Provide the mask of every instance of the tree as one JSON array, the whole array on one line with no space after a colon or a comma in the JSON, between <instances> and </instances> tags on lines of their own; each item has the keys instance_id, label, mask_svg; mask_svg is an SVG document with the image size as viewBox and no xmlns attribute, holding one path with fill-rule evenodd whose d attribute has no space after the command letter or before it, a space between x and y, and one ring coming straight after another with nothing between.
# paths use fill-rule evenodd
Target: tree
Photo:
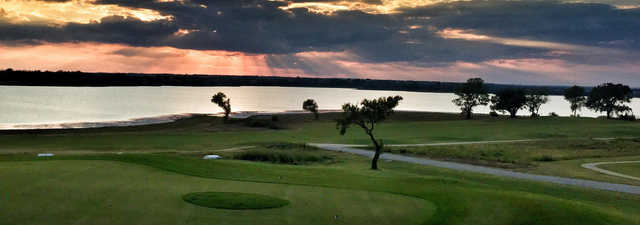
<instances>
[{"instance_id":1,"label":"tree","mask_svg":"<svg viewBox=\"0 0 640 225\"><path fill-rule=\"evenodd\" d=\"M565 90L564 95L565 100L569 101L572 114L573 118L578 116L577 111L579 111L585 104L586 103L585 90L583 87L577 86L573 86Z\"/></svg>"},{"instance_id":2,"label":"tree","mask_svg":"<svg viewBox=\"0 0 640 225\"><path fill-rule=\"evenodd\" d=\"M455 93L458 97L451 102L460 107L462 112L466 117L466 119L472 119L473 108L480 105L487 105L489 102L489 95L487 90L484 84L484 81L480 78L471 78L465 83L457 89Z\"/></svg>"},{"instance_id":3,"label":"tree","mask_svg":"<svg viewBox=\"0 0 640 225\"><path fill-rule=\"evenodd\" d=\"M492 105L490 109L504 112L505 111L509 113L511 118L515 118L518 110L524 107L526 102L526 95L524 89L505 89L496 93L491 99Z\"/></svg>"},{"instance_id":4,"label":"tree","mask_svg":"<svg viewBox=\"0 0 640 225\"><path fill-rule=\"evenodd\" d=\"M303 102L303 109L307 111L312 112L314 115L316 120L318 120L319 119L318 106L315 100L311 99L307 99L307 100Z\"/></svg>"},{"instance_id":5,"label":"tree","mask_svg":"<svg viewBox=\"0 0 640 225\"><path fill-rule=\"evenodd\" d=\"M375 170L378 168L377 163L381 153L383 146L382 140L377 140L374 136L374 131L376 123L382 122L388 117L393 114L393 110L403 98L400 96L389 96L371 100L367 99L363 100L360 104L360 106L348 103L343 105L343 115L341 119L337 120L337 127L340 131L341 136L345 134L350 125L354 124L361 127L370 138L375 147L375 153L372 160L371 169Z\"/></svg>"},{"instance_id":6,"label":"tree","mask_svg":"<svg viewBox=\"0 0 640 225\"><path fill-rule=\"evenodd\" d=\"M586 104L587 107L597 112L606 112L608 119L612 118L613 114L626 113L632 109L624 104L629 103L633 95L632 91L629 86L618 84L606 83L593 88L589 94Z\"/></svg>"},{"instance_id":7,"label":"tree","mask_svg":"<svg viewBox=\"0 0 640 225\"><path fill-rule=\"evenodd\" d=\"M220 92L219 92L213 96L212 97L211 102L216 104L223 109L225 114L224 117L225 120L228 120L231 109L230 100L224 93Z\"/></svg>"},{"instance_id":8,"label":"tree","mask_svg":"<svg viewBox=\"0 0 640 225\"><path fill-rule=\"evenodd\" d=\"M527 108L531 114L531 117L538 117L539 115L539 110L541 106L542 105L548 102L549 98L546 90L536 90L532 91L528 94L526 96L525 108Z\"/></svg>"}]
</instances>

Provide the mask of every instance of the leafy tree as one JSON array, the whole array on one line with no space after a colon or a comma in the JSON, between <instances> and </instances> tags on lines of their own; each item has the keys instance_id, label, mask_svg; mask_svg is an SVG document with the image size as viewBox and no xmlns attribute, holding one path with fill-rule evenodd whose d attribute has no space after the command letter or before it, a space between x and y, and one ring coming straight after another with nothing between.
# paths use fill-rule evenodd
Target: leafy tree
<instances>
[{"instance_id":1,"label":"leafy tree","mask_svg":"<svg viewBox=\"0 0 640 225\"><path fill-rule=\"evenodd\" d=\"M403 98L400 96L390 96L388 97L381 97L377 99L364 99L360 104L360 106L348 103L343 105L343 115L341 119L337 120L337 127L340 131L341 136L345 134L350 125L354 124L361 127L370 138L375 147L375 153L372 160L371 169L375 170L378 168L377 163L383 147L383 143L382 140L377 140L374 136L374 131L376 123L382 122L388 117L393 114L393 110Z\"/></svg>"},{"instance_id":2,"label":"leafy tree","mask_svg":"<svg viewBox=\"0 0 640 225\"><path fill-rule=\"evenodd\" d=\"M315 100L311 99L307 99L307 100L303 102L303 109L307 111L312 112L314 115L316 120L318 120L319 119L318 106Z\"/></svg>"},{"instance_id":3,"label":"leafy tree","mask_svg":"<svg viewBox=\"0 0 640 225\"><path fill-rule=\"evenodd\" d=\"M548 95L546 90L535 90L530 93L526 95L525 109L526 108L527 108L531 114L531 117L538 117L539 115L539 110L541 106L549 101Z\"/></svg>"},{"instance_id":4,"label":"leafy tree","mask_svg":"<svg viewBox=\"0 0 640 225\"><path fill-rule=\"evenodd\" d=\"M566 100L570 102L570 107L572 112L572 116L576 117L578 116L577 111L579 111L585 104L587 99L585 96L585 90L583 87L577 86L573 86L565 90L564 95L565 100Z\"/></svg>"},{"instance_id":5,"label":"leafy tree","mask_svg":"<svg viewBox=\"0 0 640 225\"><path fill-rule=\"evenodd\" d=\"M606 112L608 119L612 118L613 114L627 113L632 109L624 104L629 103L633 95L632 91L629 86L618 84L606 83L593 88L589 94L586 104L587 107L597 112Z\"/></svg>"},{"instance_id":6,"label":"leafy tree","mask_svg":"<svg viewBox=\"0 0 640 225\"><path fill-rule=\"evenodd\" d=\"M511 118L515 118L518 110L522 109L525 105L526 101L526 92L522 89L505 89L496 93L491 99L492 104L491 109L503 112L505 111L509 113Z\"/></svg>"},{"instance_id":7,"label":"leafy tree","mask_svg":"<svg viewBox=\"0 0 640 225\"><path fill-rule=\"evenodd\" d=\"M461 108L462 112L468 120L472 118L473 108L480 105L487 105L489 102L489 95L487 90L484 84L484 81L480 78L471 78L465 83L457 89L455 93L458 97L452 101L453 103Z\"/></svg>"},{"instance_id":8,"label":"leafy tree","mask_svg":"<svg viewBox=\"0 0 640 225\"><path fill-rule=\"evenodd\" d=\"M218 92L218 93L213 96L212 95L211 102L216 104L223 109L225 114L224 117L225 120L228 120L231 109L230 100L224 93L220 92Z\"/></svg>"}]
</instances>

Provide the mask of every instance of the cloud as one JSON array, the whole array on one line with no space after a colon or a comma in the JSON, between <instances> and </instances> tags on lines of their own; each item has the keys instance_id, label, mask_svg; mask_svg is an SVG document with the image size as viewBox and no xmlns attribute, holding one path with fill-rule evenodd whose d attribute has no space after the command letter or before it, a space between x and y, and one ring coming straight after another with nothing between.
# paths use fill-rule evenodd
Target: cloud
<instances>
[{"instance_id":1,"label":"cloud","mask_svg":"<svg viewBox=\"0 0 640 225\"><path fill-rule=\"evenodd\" d=\"M336 5L344 1L323 0L309 1L226 0L210 1L199 0L163 1L95 0L94 5L115 5L133 10L150 10L164 16L160 19L143 20L134 16L111 15L90 23L67 23L55 26L38 23L14 23L5 18L0 20L0 41L6 44L87 42L114 43L142 47L160 47L167 46L179 49L230 51L265 55L267 64L276 68L291 68L315 74L321 71L338 74L347 73L341 67L325 68L321 61L314 61L300 54L313 52L342 53L350 56L341 59L344 65L350 62L371 63L397 63L415 67L446 67L460 62L479 63L495 60L540 59L555 59L577 64L614 64L630 62L637 58L640 47L640 9L623 9L607 4L548 1L421 1L416 5L410 5L411 1L393 1L365 0L354 3L383 7L392 4L394 13L372 13L348 7L328 14L321 14L304 7L283 9L295 3L319 3ZM138 52L113 52L127 56L139 55Z\"/></svg>"}]
</instances>

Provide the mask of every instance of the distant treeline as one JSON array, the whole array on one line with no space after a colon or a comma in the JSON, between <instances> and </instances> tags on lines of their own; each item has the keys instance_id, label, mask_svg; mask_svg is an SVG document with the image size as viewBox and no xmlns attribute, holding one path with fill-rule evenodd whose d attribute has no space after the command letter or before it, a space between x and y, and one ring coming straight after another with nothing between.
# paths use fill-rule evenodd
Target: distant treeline
<instances>
[{"instance_id":1,"label":"distant treeline","mask_svg":"<svg viewBox=\"0 0 640 225\"><path fill-rule=\"evenodd\" d=\"M268 76L240 76L218 75L190 75L156 74L120 73L88 73L77 71L25 71L8 69L0 71L0 85L45 86L93 86L97 87L104 86L268 86L350 88L368 90L384 90L452 93L462 84L451 82L423 81L395 80L356 79L342 78L312 78ZM551 95L562 95L567 86L539 86L492 84L486 86L491 94L503 89L516 87L530 90L537 89L544 89ZM634 89L634 96L640 97L640 89ZM591 88L587 87L587 91Z\"/></svg>"}]
</instances>

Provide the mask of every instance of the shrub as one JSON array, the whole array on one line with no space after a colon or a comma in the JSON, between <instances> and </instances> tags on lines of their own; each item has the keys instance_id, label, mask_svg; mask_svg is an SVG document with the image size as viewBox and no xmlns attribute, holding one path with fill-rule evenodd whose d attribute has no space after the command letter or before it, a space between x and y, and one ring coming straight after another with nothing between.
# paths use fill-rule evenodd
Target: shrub
<instances>
[{"instance_id":1,"label":"shrub","mask_svg":"<svg viewBox=\"0 0 640 225\"><path fill-rule=\"evenodd\" d=\"M549 113L549 116L552 117L559 117L559 115L557 113L553 112Z\"/></svg>"},{"instance_id":2,"label":"shrub","mask_svg":"<svg viewBox=\"0 0 640 225\"><path fill-rule=\"evenodd\" d=\"M492 117L498 117L499 115L496 111L492 111L488 114Z\"/></svg>"},{"instance_id":3,"label":"shrub","mask_svg":"<svg viewBox=\"0 0 640 225\"><path fill-rule=\"evenodd\" d=\"M274 129L282 129L282 127L276 122L272 120L251 119L250 119L248 120L246 120L245 125L251 127L256 127Z\"/></svg>"},{"instance_id":4,"label":"shrub","mask_svg":"<svg viewBox=\"0 0 640 225\"><path fill-rule=\"evenodd\" d=\"M555 160L552 156L548 155L543 155L543 156L535 158L534 161L548 162L555 161Z\"/></svg>"},{"instance_id":5,"label":"shrub","mask_svg":"<svg viewBox=\"0 0 640 225\"><path fill-rule=\"evenodd\" d=\"M303 164L314 163L329 161L334 158L319 151L318 152L295 150L284 150L262 149L256 149L237 153L233 155L233 159L274 163L283 164L299 165Z\"/></svg>"},{"instance_id":6,"label":"shrub","mask_svg":"<svg viewBox=\"0 0 640 225\"><path fill-rule=\"evenodd\" d=\"M635 121L636 119L635 115L631 114L623 114L618 117L619 120L631 121Z\"/></svg>"}]
</instances>

